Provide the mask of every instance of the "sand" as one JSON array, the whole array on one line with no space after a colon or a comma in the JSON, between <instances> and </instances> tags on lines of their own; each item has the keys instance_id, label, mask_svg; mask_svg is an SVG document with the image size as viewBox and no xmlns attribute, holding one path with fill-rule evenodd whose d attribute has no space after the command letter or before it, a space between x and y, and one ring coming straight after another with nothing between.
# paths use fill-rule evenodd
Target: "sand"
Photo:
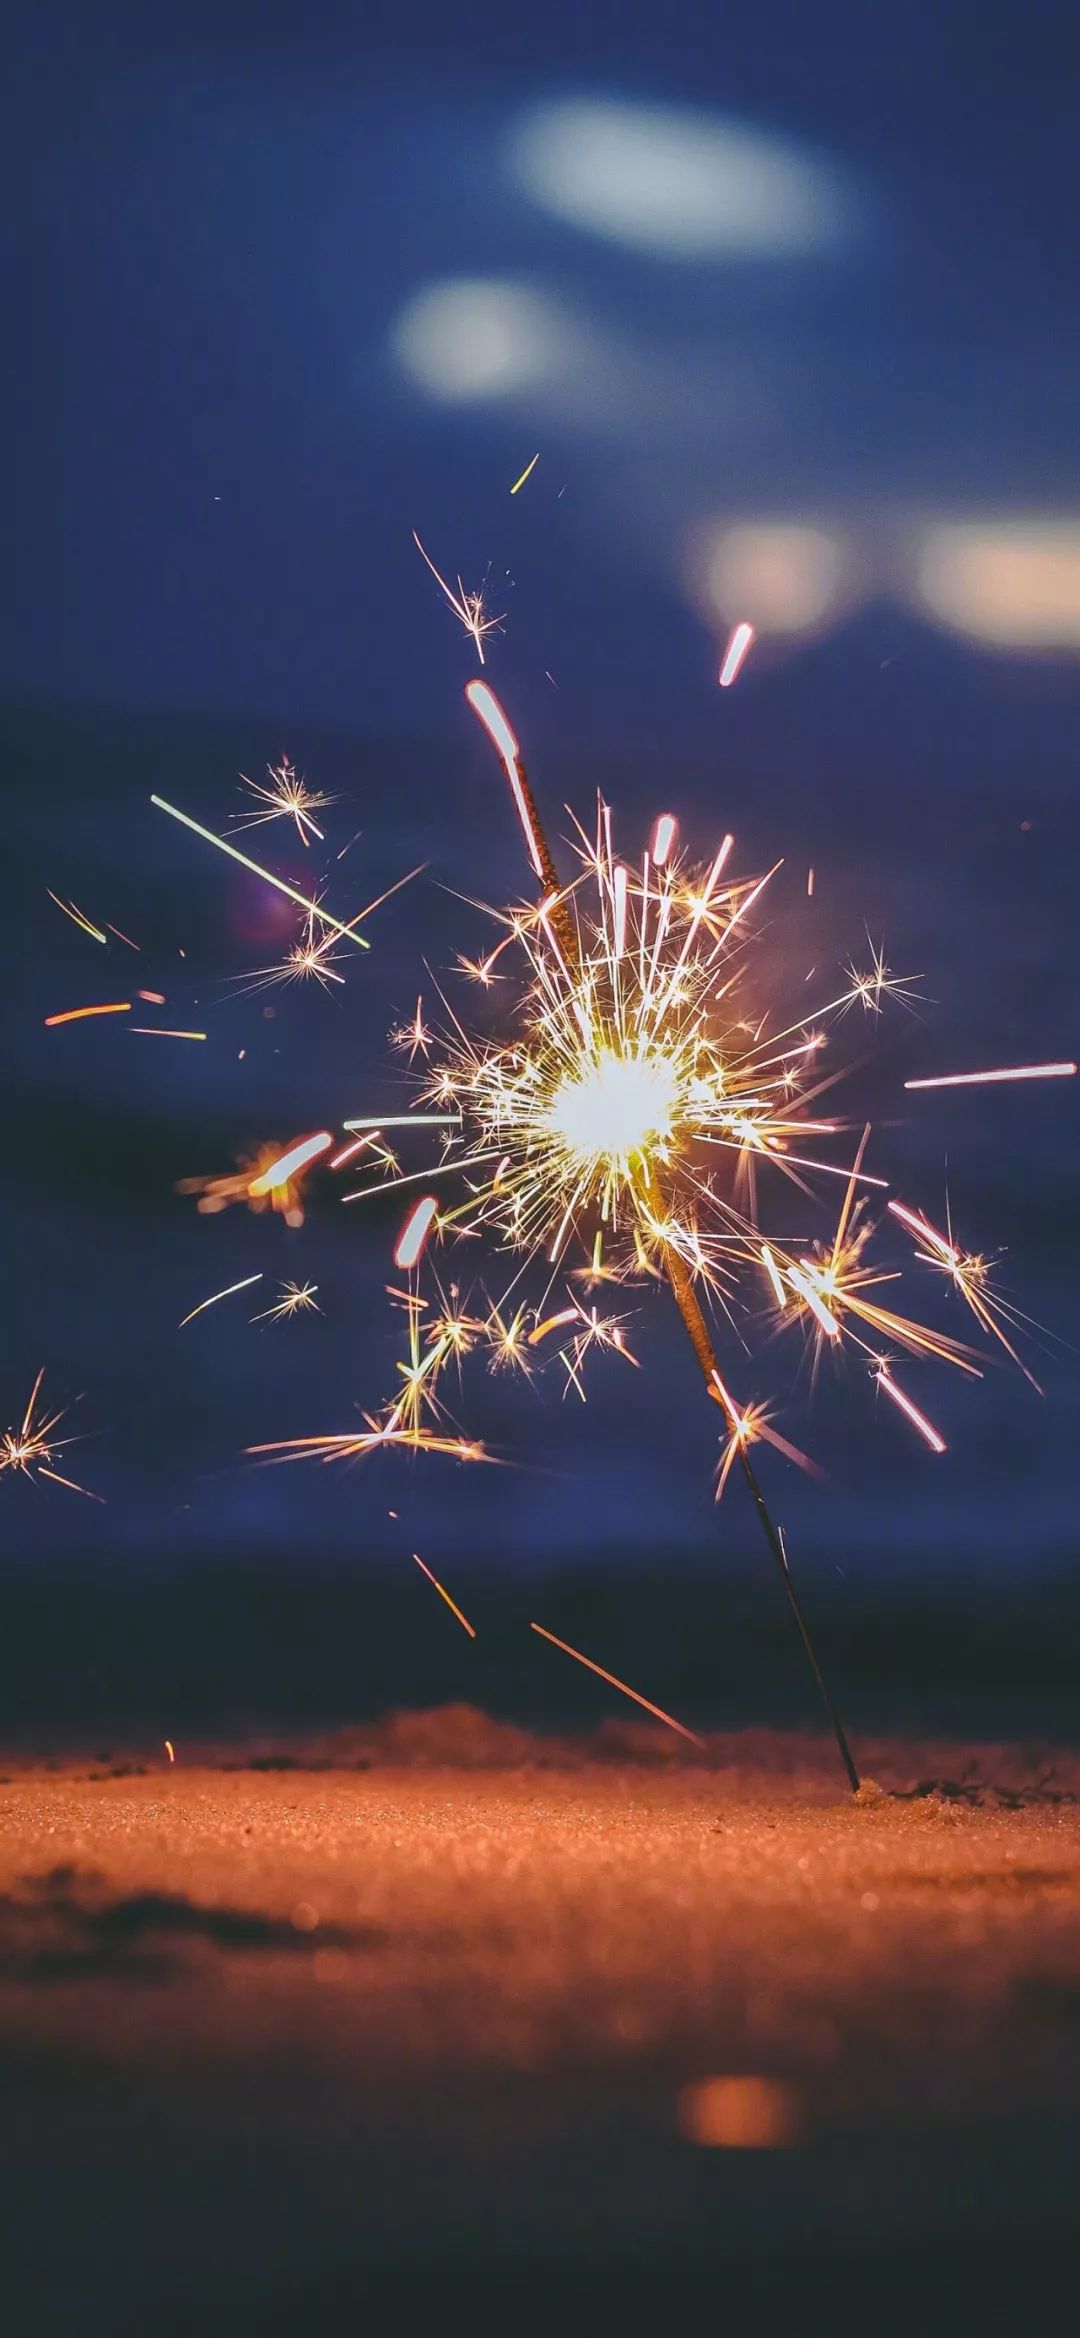
<instances>
[{"instance_id":1,"label":"sand","mask_svg":"<svg viewBox=\"0 0 1080 2338\"><path fill-rule=\"evenodd\" d=\"M1039 1749L879 1743L862 1751L877 1783L852 1802L823 1742L750 1733L690 1760L655 1732L612 1729L586 1745L546 1746L460 1711L287 1749L178 1749L177 1764L21 1766L0 1788L0 2052L7 2081L3 2194L14 2213L16 2292L26 2329L312 2328L386 2294L400 2316L505 2288L520 2323L549 2295L594 2327L593 2299L618 2300L623 2324L656 2293L684 2328L694 2291L752 2307L752 2327L913 2328L1076 2327L1060 2320L1080 2118L1080 1759Z\"/></svg>"}]
</instances>

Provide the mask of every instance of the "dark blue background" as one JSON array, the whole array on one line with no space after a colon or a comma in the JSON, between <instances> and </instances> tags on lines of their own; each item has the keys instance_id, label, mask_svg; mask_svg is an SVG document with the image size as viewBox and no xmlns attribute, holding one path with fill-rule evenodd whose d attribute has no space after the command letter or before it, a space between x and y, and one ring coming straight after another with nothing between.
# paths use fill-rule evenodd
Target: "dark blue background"
<instances>
[{"instance_id":1,"label":"dark blue background","mask_svg":"<svg viewBox=\"0 0 1080 2338\"><path fill-rule=\"evenodd\" d=\"M74 1467L108 1502L0 1485L22 1705L113 1714L158 1691L223 1711L289 1702L282 1643L311 1637L301 1702L419 1694L467 1681L451 1624L406 1560L410 1546L505 1619L538 1606L556 1631L592 1585L595 1654L663 1664L706 1700L689 1646L770 1597L738 1486L712 1508L715 1424L663 1295L640 1296L641 1374L601 1359L586 1407L471 1375L461 1416L510 1466L254 1472L239 1456L250 1440L342 1427L389 1390L397 1344L382 1290L396 1211L341 1211L324 1189L300 1234L235 1213L207 1222L172 1190L184 1173L227 1168L245 1140L290 1136L387 1102L385 1030L414 1004L422 968L480 944L477 918L439 886L502 898L522 883L512 819L459 694L471 665L409 539L412 528L508 616L489 670L516 717L546 807L609 790L628 851L666 807L705 850L730 825L748 868L788 855L769 944L793 967L841 962L884 932L893 964L925 974L921 1019L893 1018L851 1089L852 1118L875 1117L879 1166L940 1221L946 1180L964 1238L996 1250L1013 1299L1068 1340L1076 1310L1075 1095L1068 1086L904 1098L912 1071L1076 1053L1076 650L996 648L936 627L915 607L898 547L938 518L1076 520L1076 168L1069 30L1047 11L938 6L585 9L557 4L538 12L190 6L174 25L133 7L37 9L10 58L8 149L20 227L5 383L9 610L1 635L7 885L4 1418L14 1415L40 1361L58 1395L85 1393ZM1031 1356L1047 1395L996 1369L980 1389L939 1371L908 1375L951 1444L935 1461L856 1379L810 1406L791 1348L730 1360L744 1394L776 1393L785 1430L824 1459L827 1486L762 1465L813 1598L849 1616L947 1600L957 1614L1036 1612L1071 1596L1078 1412L1074 1355ZM575 95L700 108L810 149L842 193L849 232L820 257L692 264L652 258L545 217L506 172L506 137L527 106ZM155 787L222 829L238 783L285 747L335 806L333 901L347 911L422 858L430 874L372 922L373 950L338 993L229 998L223 980L279 950L274 902L149 808ZM394 357L395 322L427 284L474 277L521 280L589 325L596 368L587 413L542 398L452 406L425 398ZM674 554L698 520L807 514L858 550L860 589L813 638L760 644L733 692L716 691L716 647ZM43 1032L44 1014L141 978L211 1038L160 1048L107 1024ZM319 1282L322 1317L251 1329L244 1295L177 1332L198 1297L258 1267ZM82 940L45 898L47 885L141 940L143 959ZM254 847L310 882L309 855L265 829ZM747 1687L736 1648L716 1659L727 1696ZM542 461L518 498L507 487L538 446ZM639 408L617 395L626 368L646 387ZM888 1674L886 1619L869 1669Z\"/></svg>"}]
</instances>

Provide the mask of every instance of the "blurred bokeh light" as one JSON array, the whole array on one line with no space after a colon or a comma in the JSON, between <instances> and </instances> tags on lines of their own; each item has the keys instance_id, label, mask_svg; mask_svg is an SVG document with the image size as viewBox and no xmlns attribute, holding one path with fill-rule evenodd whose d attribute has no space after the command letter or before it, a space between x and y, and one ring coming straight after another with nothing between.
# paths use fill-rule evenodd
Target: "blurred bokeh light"
<instances>
[{"instance_id":1,"label":"blurred bokeh light","mask_svg":"<svg viewBox=\"0 0 1080 2338\"><path fill-rule=\"evenodd\" d=\"M411 380L434 397L451 403L502 399L552 379L568 359L572 337L554 305L523 284L492 279L460 279L431 285L413 296L395 323L393 338L397 356Z\"/></svg>"},{"instance_id":2,"label":"blurred bokeh light","mask_svg":"<svg viewBox=\"0 0 1080 2338\"><path fill-rule=\"evenodd\" d=\"M820 525L785 522L763 522L716 526L700 534L692 550L689 581L692 593L707 620L721 626L746 619L758 634L778 636L806 635L818 628L837 608L851 585L851 558L842 541Z\"/></svg>"},{"instance_id":3,"label":"blurred bokeh light","mask_svg":"<svg viewBox=\"0 0 1080 2338\"><path fill-rule=\"evenodd\" d=\"M1080 524L1074 520L1016 519L1006 522L934 523L923 530L916 554L916 589L924 607L949 627L996 647L1023 650L1080 650Z\"/></svg>"},{"instance_id":4,"label":"blurred bokeh light","mask_svg":"<svg viewBox=\"0 0 1080 2338\"><path fill-rule=\"evenodd\" d=\"M834 241L843 229L843 203L831 174L788 141L701 112L580 98L542 106L530 112L510 139L510 162L522 187L539 206L572 226L664 259L686 262L806 254Z\"/></svg>"}]
</instances>

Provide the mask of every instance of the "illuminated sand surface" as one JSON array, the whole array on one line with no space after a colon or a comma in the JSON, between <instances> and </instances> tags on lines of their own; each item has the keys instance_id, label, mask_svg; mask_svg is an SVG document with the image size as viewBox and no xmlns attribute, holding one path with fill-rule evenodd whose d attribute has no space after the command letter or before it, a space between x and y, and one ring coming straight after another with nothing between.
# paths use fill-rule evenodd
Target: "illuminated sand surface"
<instances>
[{"instance_id":1,"label":"illuminated sand surface","mask_svg":"<svg viewBox=\"0 0 1080 2338\"><path fill-rule=\"evenodd\" d=\"M828 2288L852 2283L868 2251L889 2292L865 2328L911 2327L916 2272L932 2258L941 2299L1000 2213L1047 2273L1050 2229L1073 2180L1080 2060L1080 1756L883 1741L860 1749L879 1786L856 1804L841 1796L827 1743L760 1732L712 1743L703 1764L648 1729L614 1727L585 1746L544 1746L464 1712L410 1718L282 1754L236 1752L120 1776L79 1766L12 1771L0 1791L0 2021L7 2106L2 2182L25 2251L26 2327L99 2327L79 2313L88 2291L111 2300L102 2328L137 2328L152 2296L154 2329L230 2326L287 2325L378 2278L421 2304L445 2279L654 2280L668 2294L697 2268L816 2330ZM51 2225L63 2198L63 2246Z\"/></svg>"}]
</instances>

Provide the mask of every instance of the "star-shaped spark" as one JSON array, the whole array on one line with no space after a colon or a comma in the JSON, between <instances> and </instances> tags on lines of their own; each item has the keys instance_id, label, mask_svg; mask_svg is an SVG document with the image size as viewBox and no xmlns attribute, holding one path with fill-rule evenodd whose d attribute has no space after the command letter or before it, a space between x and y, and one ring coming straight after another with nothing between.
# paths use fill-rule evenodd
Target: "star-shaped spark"
<instances>
[{"instance_id":1,"label":"star-shaped spark","mask_svg":"<svg viewBox=\"0 0 1080 2338\"><path fill-rule=\"evenodd\" d=\"M270 1321L283 1321L305 1311L323 1312L316 1304L317 1285L313 1283L299 1284L288 1279L280 1287L280 1296L270 1307L251 1318L251 1322Z\"/></svg>"},{"instance_id":2,"label":"star-shaped spark","mask_svg":"<svg viewBox=\"0 0 1080 2338\"><path fill-rule=\"evenodd\" d=\"M852 987L841 1004L840 1013L858 1004L868 1013L881 1014L886 999L910 1007L917 995L922 976L907 977L895 975L885 959L883 943L876 946L870 943L871 962L868 970L862 971L852 963L844 969Z\"/></svg>"},{"instance_id":3,"label":"star-shaped spark","mask_svg":"<svg viewBox=\"0 0 1080 2338\"><path fill-rule=\"evenodd\" d=\"M461 578L457 577L457 593L442 577L414 529L413 539L424 561L476 649L479 662L484 663L483 641L490 635L502 629L503 617L489 614L486 610L482 591L470 592L463 586Z\"/></svg>"},{"instance_id":4,"label":"star-shaped spark","mask_svg":"<svg viewBox=\"0 0 1080 2338\"><path fill-rule=\"evenodd\" d=\"M232 989L235 996L249 995L265 989L313 980L324 990L332 983L344 986L345 977L336 970L341 955L333 948L337 937L333 932L317 935L315 921L318 903L302 917L299 933L280 963L256 969L236 981Z\"/></svg>"},{"instance_id":5,"label":"star-shaped spark","mask_svg":"<svg viewBox=\"0 0 1080 2338\"><path fill-rule=\"evenodd\" d=\"M94 1500L103 1499L53 1467L57 1454L76 1439L70 1436L58 1438L55 1433L69 1408L60 1407L55 1412L38 1415L37 1408L44 1376L43 1366L38 1372L21 1423L0 1434L0 1475L8 1471L25 1475L33 1480L45 1478Z\"/></svg>"},{"instance_id":6,"label":"star-shaped spark","mask_svg":"<svg viewBox=\"0 0 1080 2338\"><path fill-rule=\"evenodd\" d=\"M244 774L239 775L259 806L258 810L232 815L236 827L250 827L282 818L292 819L303 845L308 846L313 838L324 842L323 833L311 815L327 808L337 800L334 796L310 790L287 756L283 755L280 766L267 766L267 784L251 780Z\"/></svg>"}]
</instances>

